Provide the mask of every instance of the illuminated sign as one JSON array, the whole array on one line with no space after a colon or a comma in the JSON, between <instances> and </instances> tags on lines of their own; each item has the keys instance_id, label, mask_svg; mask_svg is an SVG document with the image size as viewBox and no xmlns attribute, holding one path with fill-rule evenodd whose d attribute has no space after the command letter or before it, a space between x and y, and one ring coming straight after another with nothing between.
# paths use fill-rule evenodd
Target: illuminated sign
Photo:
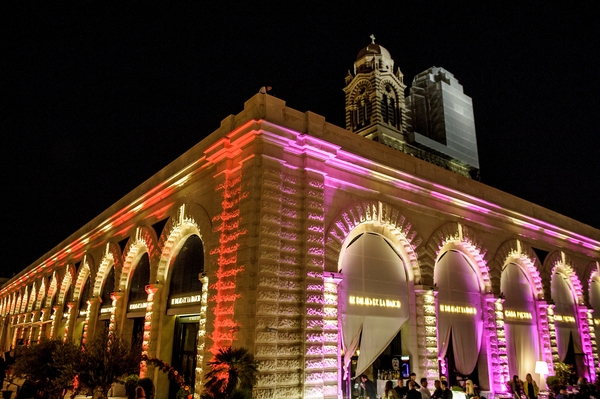
<instances>
[{"instance_id":1,"label":"illuminated sign","mask_svg":"<svg viewBox=\"0 0 600 399\"><path fill-rule=\"evenodd\" d=\"M104 307L106 308L101 308L100 311L101 314L110 314L114 308L115 307Z\"/></svg>"},{"instance_id":2,"label":"illuminated sign","mask_svg":"<svg viewBox=\"0 0 600 399\"><path fill-rule=\"evenodd\" d=\"M176 298L172 298L170 304L173 305L182 305L187 304L200 303L201 301L202 296L203 295L199 294L198 295L194 295L185 297Z\"/></svg>"},{"instance_id":3,"label":"illuminated sign","mask_svg":"<svg viewBox=\"0 0 600 399\"><path fill-rule=\"evenodd\" d=\"M506 318L526 319L531 319L533 318L531 313L529 312L524 312L509 310L505 310L504 314Z\"/></svg>"},{"instance_id":4,"label":"illuminated sign","mask_svg":"<svg viewBox=\"0 0 600 399\"><path fill-rule=\"evenodd\" d=\"M400 308L401 306L401 302L397 300L392 300L380 298L373 298L353 296L349 296L349 303L352 305L373 306L377 307Z\"/></svg>"},{"instance_id":5,"label":"illuminated sign","mask_svg":"<svg viewBox=\"0 0 600 399\"><path fill-rule=\"evenodd\" d=\"M570 316L554 315L555 321L567 323L573 323L575 322L575 318L572 316Z\"/></svg>"},{"instance_id":6,"label":"illuminated sign","mask_svg":"<svg viewBox=\"0 0 600 399\"><path fill-rule=\"evenodd\" d=\"M147 308L148 304L147 302L139 302L137 303L130 303L128 308L130 311L144 309L144 310Z\"/></svg>"},{"instance_id":7,"label":"illuminated sign","mask_svg":"<svg viewBox=\"0 0 600 399\"><path fill-rule=\"evenodd\" d=\"M442 312L449 313L458 313L463 314L476 315L477 313L477 309L473 307L463 306L447 305L443 305L443 304L439 306L439 310Z\"/></svg>"}]
</instances>

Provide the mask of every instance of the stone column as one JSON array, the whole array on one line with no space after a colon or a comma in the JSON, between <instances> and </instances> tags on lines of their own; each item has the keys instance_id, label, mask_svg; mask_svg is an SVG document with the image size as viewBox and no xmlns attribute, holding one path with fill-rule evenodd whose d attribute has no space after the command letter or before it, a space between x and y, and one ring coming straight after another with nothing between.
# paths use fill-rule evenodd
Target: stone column
<instances>
[{"instance_id":1,"label":"stone column","mask_svg":"<svg viewBox=\"0 0 600 399\"><path fill-rule=\"evenodd\" d=\"M592 310L583 304L581 304L576 307L577 311L580 337L581 335L582 348L585 358L585 365L587 366L589 375L587 377L588 381L595 381L597 373L596 369L598 366L598 357L596 349L595 335L592 314Z\"/></svg>"},{"instance_id":2,"label":"stone column","mask_svg":"<svg viewBox=\"0 0 600 399\"><path fill-rule=\"evenodd\" d=\"M88 304L86 317L83 328L83 343L85 343L89 337L89 339L93 338L95 333L98 316L99 309L100 305L100 299L97 297L93 297L88 299L87 304Z\"/></svg>"},{"instance_id":3,"label":"stone column","mask_svg":"<svg viewBox=\"0 0 600 399\"><path fill-rule=\"evenodd\" d=\"M541 360L545 362L548 366L549 372L553 374L553 347L551 342L550 329L551 324L554 332L554 321L549 322L548 311L549 304L544 299L536 300L536 304L538 327L538 334L540 338L540 350ZM554 341L554 350L556 350L556 341Z\"/></svg>"},{"instance_id":4,"label":"stone column","mask_svg":"<svg viewBox=\"0 0 600 399\"><path fill-rule=\"evenodd\" d=\"M509 373L504 320L503 297L496 298L493 294L489 293L484 296L485 303L484 312L484 329L483 344L487 345L489 374L491 378L490 389L494 392L507 392L506 383L510 380Z\"/></svg>"},{"instance_id":5,"label":"stone column","mask_svg":"<svg viewBox=\"0 0 600 399\"><path fill-rule=\"evenodd\" d=\"M209 370L204 370L204 358L206 347L206 331L207 317L208 295L209 278L204 272L197 277L202 283L202 297L200 307L200 314L197 344L197 352L195 382L194 392L201 392L202 390L204 373Z\"/></svg>"},{"instance_id":6,"label":"stone column","mask_svg":"<svg viewBox=\"0 0 600 399\"><path fill-rule=\"evenodd\" d=\"M433 387L433 381L439 378L439 369L438 360L439 354L437 336L436 299L437 293L433 288L424 286L416 286L414 291L415 293L415 303L416 307L415 312L417 316L416 320L417 346L418 350L417 357L417 362L423 376L428 379L428 386Z\"/></svg>"},{"instance_id":7,"label":"stone column","mask_svg":"<svg viewBox=\"0 0 600 399\"><path fill-rule=\"evenodd\" d=\"M554 365L560 361L558 350L556 335L556 329L554 315L554 304L555 303L551 302L545 305L547 315L548 335L550 343L551 353L551 357L552 361L548 363L549 374L554 376Z\"/></svg>"},{"instance_id":8,"label":"stone column","mask_svg":"<svg viewBox=\"0 0 600 399\"><path fill-rule=\"evenodd\" d=\"M72 339L73 334L73 330L76 320L76 316L72 313L74 313L75 303L73 302L67 302L66 304L66 308L67 318L63 339L65 341Z\"/></svg>"},{"instance_id":9,"label":"stone column","mask_svg":"<svg viewBox=\"0 0 600 399\"><path fill-rule=\"evenodd\" d=\"M109 324L109 334L119 334L123 332L117 329L123 327L117 325L117 320L121 320L122 308L122 301L123 293L119 292L112 292L110 296L112 301L111 312Z\"/></svg>"},{"instance_id":10,"label":"stone column","mask_svg":"<svg viewBox=\"0 0 600 399\"><path fill-rule=\"evenodd\" d=\"M152 323L153 319L159 320L159 314L160 308L155 302L156 296L160 297L160 293L162 288L162 284L155 283L157 284L150 284L145 286L145 290L148 295L143 337L142 349L143 353L149 357L156 357L157 346L156 341L158 337L159 323ZM140 378L144 378L147 373L147 369L146 362L142 362L140 373Z\"/></svg>"}]
</instances>

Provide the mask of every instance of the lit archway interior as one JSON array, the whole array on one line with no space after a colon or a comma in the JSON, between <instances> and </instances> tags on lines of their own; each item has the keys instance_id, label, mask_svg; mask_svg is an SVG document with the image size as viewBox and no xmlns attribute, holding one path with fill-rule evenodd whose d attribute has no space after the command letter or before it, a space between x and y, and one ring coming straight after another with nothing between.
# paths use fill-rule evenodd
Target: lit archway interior
<instances>
[{"instance_id":1,"label":"lit archway interior","mask_svg":"<svg viewBox=\"0 0 600 399\"><path fill-rule=\"evenodd\" d=\"M476 367L481 344L483 324L480 286L478 274L463 254L457 251L451 250L441 255L434 270L434 281L438 289L438 337L439 355L442 359L446 356L451 340L456 370L463 375L470 375Z\"/></svg>"},{"instance_id":2,"label":"lit archway interior","mask_svg":"<svg viewBox=\"0 0 600 399\"><path fill-rule=\"evenodd\" d=\"M342 279L340 300L341 320L343 335L344 363L347 368L351 358L360 345L360 349L355 374L360 376L387 347L397 334L409 316L408 291L408 281L404 263L394 249L382 236L367 232L357 237L348 244L345 250L341 264Z\"/></svg>"},{"instance_id":3,"label":"lit archway interior","mask_svg":"<svg viewBox=\"0 0 600 399\"><path fill-rule=\"evenodd\" d=\"M551 283L551 294L555 304L554 312L555 318L557 348L560 361L572 363L582 363L580 364L574 364L581 375L585 375L583 369L583 359L568 359L570 341L572 338L573 352L571 355L583 354L582 350L581 339L578 328L577 317L575 309L575 299L569 283L569 278L564 274L560 272L556 272L553 277Z\"/></svg>"},{"instance_id":4,"label":"lit archway interior","mask_svg":"<svg viewBox=\"0 0 600 399\"><path fill-rule=\"evenodd\" d=\"M591 282L590 287L589 293L590 297L590 303L592 307L594 316L593 320L594 324L594 330L597 342L600 342L600 281L599 277L594 277ZM600 351L600 348L596 349Z\"/></svg>"},{"instance_id":5,"label":"lit archway interior","mask_svg":"<svg viewBox=\"0 0 600 399\"><path fill-rule=\"evenodd\" d=\"M519 375L522 379L528 373L533 373L537 361L540 355L537 322L537 315L532 285L520 266L514 263L510 263L505 266L501 276L501 290L505 296L504 307L504 316L506 332L507 350L510 375Z\"/></svg>"}]
</instances>

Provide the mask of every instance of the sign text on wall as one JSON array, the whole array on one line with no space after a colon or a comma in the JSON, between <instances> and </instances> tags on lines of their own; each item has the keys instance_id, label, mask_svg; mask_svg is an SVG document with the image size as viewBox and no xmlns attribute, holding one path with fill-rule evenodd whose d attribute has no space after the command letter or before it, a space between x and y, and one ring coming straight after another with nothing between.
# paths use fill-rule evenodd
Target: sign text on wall
<instances>
[{"instance_id":1,"label":"sign text on wall","mask_svg":"<svg viewBox=\"0 0 600 399\"><path fill-rule=\"evenodd\" d=\"M473 315L477 314L477 309L474 307L464 306L446 305L442 304L438 306L441 312L448 313L453 313L468 314Z\"/></svg>"},{"instance_id":2,"label":"sign text on wall","mask_svg":"<svg viewBox=\"0 0 600 399\"><path fill-rule=\"evenodd\" d=\"M398 300L392 300L380 298L374 298L354 296L349 296L349 303L352 305L373 306L377 307L400 308L402 303Z\"/></svg>"}]
</instances>

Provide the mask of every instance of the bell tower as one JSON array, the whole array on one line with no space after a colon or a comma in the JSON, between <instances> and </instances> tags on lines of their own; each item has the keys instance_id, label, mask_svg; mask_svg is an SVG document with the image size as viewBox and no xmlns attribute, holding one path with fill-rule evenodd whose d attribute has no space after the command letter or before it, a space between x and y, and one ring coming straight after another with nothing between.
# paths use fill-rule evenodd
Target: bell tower
<instances>
[{"instance_id":1,"label":"bell tower","mask_svg":"<svg viewBox=\"0 0 600 399\"><path fill-rule=\"evenodd\" d=\"M404 94L406 87L403 81L403 75L398 67L394 73L394 62L387 49L375 43L375 37L371 35L371 43L360 51L354 64L354 76L349 70L345 80L346 85L344 89L345 94L346 128L359 135L375 141L403 146L407 140L410 124L405 102Z\"/></svg>"}]
</instances>

